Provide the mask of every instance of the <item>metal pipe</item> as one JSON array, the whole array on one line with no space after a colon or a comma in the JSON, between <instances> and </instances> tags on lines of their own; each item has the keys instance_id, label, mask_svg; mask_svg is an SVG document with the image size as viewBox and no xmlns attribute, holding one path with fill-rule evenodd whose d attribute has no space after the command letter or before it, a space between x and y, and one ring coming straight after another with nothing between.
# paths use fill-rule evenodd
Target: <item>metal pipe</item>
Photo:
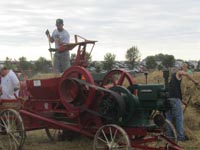
<instances>
[{"instance_id":1,"label":"metal pipe","mask_svg":"<svg viewBox=\"0 0 200 150\"><path fill-rule=\"evenodd\" d=\"M71 130L82 134L89 137L94 137L94 135L79 128L72 125L65 124L57 121L58 120L55 120L48 118L32 113L25 110L21 110L19 111L22 116L25 115L33 118L38 120L46 122L48 124L50 124L59 128L65 129L67 130Z\"/></svg>"}]
</instances>

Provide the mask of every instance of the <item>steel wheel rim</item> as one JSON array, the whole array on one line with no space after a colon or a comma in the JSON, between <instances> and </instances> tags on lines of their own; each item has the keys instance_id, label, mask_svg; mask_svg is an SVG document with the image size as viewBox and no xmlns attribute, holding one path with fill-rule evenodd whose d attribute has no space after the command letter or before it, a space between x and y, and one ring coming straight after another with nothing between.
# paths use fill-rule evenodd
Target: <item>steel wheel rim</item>
<instances>
[{"instance_id":1,"label":"steel wheel rim","mask_svg":"<svg viewBox=\"0 0 200 150\"><path fill-rule=\"evenodd\" d=\"M125 86L125 84L124 84L126 80L128 83L129 84L125 87L127 87L133 84L134 82L132 76L124 70L116 69L117 70L113 70L106 74L102 81L102 86L107 87L107 86L110 87L117 85L121 85Z\"/></svg>"},{"instance_id":2,"label":"steel wheel rim","mask_svg":"<svg viewBox=\"0 0 200 150\"><path fill-rule=\"evenodd\" d=\"M25 131L22 118L21 117L17 111L10 109L9 109L1 112L0 117L0 129L1 127L0 136L0 147L4 149L5 150L21 150L25 140Z\"/></svg>"},{"instance_id":3,"label":"steel wheel rim","mask_svg":"<svg viewBox=\"0 0 200 150\"><path fill-rule=\"evenodd\" d=\"M165 119L164 131L166 127L167 124L169 127L170 127L173 135L173 137L168 137L165 132L166 131L163 132L164 136L165 136L171 140L176 143L178 143L177 134L176 130L173 124L167 119Z\"/></svg>"},{"instance_id":4,"label":"steel wheel rim","mask_svg":"<svg viewBox=\"0 0 200 150\"><path fill-rule=\"evenodd\" d=\"M96 132L94 140L93 150L104 150L102 149L109 150L130 150L130 142L128 136L124 130L120 127L116 125L110 124L112 125L107 125L103 126Z\"/></svg>"},{"instance_id":5,"label":"steel wheel rim","mask_svg":"<svg viewBox=\"0 0 200 150\"><path fill-rule=\"evenodd\" d=\"M178 143L176 130L175 129L173 125L169 120L165 119L165 123L163 127L162 128L161 133L149 133L149 135L147 136L153 137L157 137L157 138L154 142L146 143L143 145L145 146L157 149L168 149L168 146L171 146L169 145L173 146L173 143ZM166 133L166 126L169 125L170 129L171 128L173 136L172 134L172 137L167 136ZM171 141L167 141L162 138L162 136L163 136L169 140Z\"/></svg>"}]
</instances>

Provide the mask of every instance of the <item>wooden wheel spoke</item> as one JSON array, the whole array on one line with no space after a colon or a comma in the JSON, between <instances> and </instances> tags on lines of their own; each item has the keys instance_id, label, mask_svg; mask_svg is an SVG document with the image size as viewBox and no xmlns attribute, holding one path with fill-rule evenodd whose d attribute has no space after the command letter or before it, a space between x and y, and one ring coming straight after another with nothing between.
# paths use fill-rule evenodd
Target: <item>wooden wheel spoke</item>
<instances>
[{"instance_id":1,"label":"wooden wheel spoke","mask_svg":"<svg viewBox=\"0 0 200 150\"><path fill-rule=\"evenodd\" d=\"M119 77L117 85L122 85L125 79L126 75L124 72L119 76Z\"/></svg>"},{"instance_id":2,"label":"wooden wheel spoke","mask_svg":"<svg viewBox=\"0 0 200 150\"><path fill-rule=\"evenodd\" d=\"M118 85L127 87L133 84L134 83L133 80L132 76L124 70L116 69L117 70L113 70L106 74L102 81L102 86L106 88L110 88L112 86Z\"/></svg>"},{"instance_id":3,"label":"wooden wheel spoke","mask_svg":"<svg viewBox=\"0 0 200 150\"><path fill-rule=\"evenodd\" d=\"M9 110L5 110L0 113L0 125L3 133L0 137L0 143L2 143L0 147L6 150L21 150L23 144L25 139L25 131L22 119L18 112L12 109L7 109Z\"/></svg>"},{"instance_id":4,"label":"wooden wheel spoke","mask_svg":"<svg viewBox=\"0 0 200 150\"><path fill-rule=\"evenodd\" d=\"M108 142L102 139L103 138L98 137L98 140L103 141L101 142L106 143Z\"/></svg>"},{"instance_id":5,"label":"wooden wheel spoke","mask_svg":"<svg viewBox=\"0 0 200 150\"><path fill-rule=\"evenodd\" d=\"M131 146L130 147L130 142L128 136L124 130L120 127L116 125L110 124L111 125L106 125L102 126L99 130L98 129L95 135L94 141L93 150L103 149L110 150L121 150L119 149L126 150L130 150ZM102 137L106 139L105 140L103 139L102 138ZM102 142L99 142L100 141Z\"/></svg>"},{"instance_id":6,"label":"wooden wheel spoke","mask_svg":"<svg viewBox=\"0 0 200 150\"><path fill-rule=\"evenodd\" d=\"M109 142L109 141L103 129L102 129L101 133L102 132L105 139L108 144Z\"/></svg>"},{"instance_id":7,"label":"wooden wheel spoke","mask_svg":"<svg viewBox=\"0 0 200 150\"><path fill-rule=\"evenodd\" d=\"M12 133L9 133L9 134L12 138L15 143L19 146L20 144L18 140L16 138Z\"/></svg>"},{"instance_id":8,"label":"wooden wheel spoke","mask_svg":"<svg viewBox=\"0 0 200 150\"><path fill-rule=\"evenodd\" d=\"M1 116L1 121L2 121L5 128L8 128L8 126L3 118Z\"/></svg>"}]
</instances>

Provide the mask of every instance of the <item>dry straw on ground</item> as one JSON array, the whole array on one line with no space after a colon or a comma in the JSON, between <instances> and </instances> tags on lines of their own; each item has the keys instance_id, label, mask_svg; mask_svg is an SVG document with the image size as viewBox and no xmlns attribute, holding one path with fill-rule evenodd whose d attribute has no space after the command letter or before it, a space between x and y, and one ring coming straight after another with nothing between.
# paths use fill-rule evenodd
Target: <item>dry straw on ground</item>
<instances>
[{"instance_id":1,"label":"dry straw on ground","mask_svg":"<svg viewBox=\"0 0 200 150\"><path fill-rule=\"evenodd\" d=\"M189 140L185 142L179 142L180 145L184 146L185 150L186 149L192 150L190 149L200 150L200 96L200 90L195 87L192 82L184 79L183 81L182 88L184 100L186 101L190 98L190 103L189 103L185 112L184 111L185 125L185 132ZM59 147L59 150L64 150L68 149L77 150L87 150L92 149L92 143L93 143L92 139L89 139L85 137L79 137L73 141L71 142L67 141L61 142L53 142L53 143L48 140L44 131L41 130L37 131L28 132L27 140L24 146L24 150L34 150L38 149L45 150L57 150ZM148 84L162 84L164 83L162 71L156 71L148 74ZM135 81L135 83L144 84L146 83L146 79L144 75L145 74L141 74L134 77ZM193 73L193 77L200 82L200 73ZM46 77L52 77L52 75L46 75Z\"/></svg>"}]
</instances>

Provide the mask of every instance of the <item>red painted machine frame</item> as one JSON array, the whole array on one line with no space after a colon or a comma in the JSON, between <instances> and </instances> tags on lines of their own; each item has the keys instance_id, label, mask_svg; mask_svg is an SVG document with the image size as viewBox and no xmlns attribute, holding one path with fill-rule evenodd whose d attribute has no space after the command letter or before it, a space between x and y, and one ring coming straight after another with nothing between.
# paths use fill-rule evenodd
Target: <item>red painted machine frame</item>
<instances>
[{"instance_id":1,"label":"red painted machine frame","mask_svg":"<svg viewBox=\"0 0 200 150\"><path fill-rule=\"evenodd\" d=\"M128 127L122 127L115 125L104 124L103 120L94 112L87 108L95 108L97 104L95 102L93 98L96 91L96 85L91 74L83 67L87 67L86 52L86 44L93 44L90 55L96 41L85 40L79 43L76 35L75 39L75 43L65 45L65 50L71 50L78 45L78 51L74 66L65 71L61 77L38 80L31 80L21 81L21 88L19 97L14 100L0 100L0 111L1 109L0 120L8 119L11 118L5 115L12 109L17 110L22 118L21 122L24 126L24 132L39 129L55 129L71 131L81 134L94 139L94 150L98 149L99 139L103 140L101 134L105 137L110 134L108 137L112 139L112 141L106 138L104 148L110 150L114 147L118 146L118 147L122 146L127 150L134 148L149 150L158 150L162 149L179 150L183 148L179 146L174 142L170 140L163 135L161 129L150 131L144 127L138 127L134 128ZM83 106L78 108L71 105L66 100L65 95L63 95L63 90L67 85L64 84L69 78L78 78L85 81L91 85L86 87L85 87L89 92ZM123 85L124 79L128 80L129 84L133 84L133 80L131 76L123 70L113 70L103 80L101 87L103 88L112 86L110 84L106 85L107 78L112 78L112 74L119 74L119 80L114 79L113 85ZM161 140L166 143L159 147L150 145L147 143L158 142ZM124 137L124 142L116 142L110 137L117 137L118 135ZM76 93L77 87L73 86L73 82L70 82L72 89L72 95ZM19 141L17 145L17 149L21 149L24 142ZM59 116L64 118L64 122L62 119L58 119Z\"/></svg>"}]
</instances>

